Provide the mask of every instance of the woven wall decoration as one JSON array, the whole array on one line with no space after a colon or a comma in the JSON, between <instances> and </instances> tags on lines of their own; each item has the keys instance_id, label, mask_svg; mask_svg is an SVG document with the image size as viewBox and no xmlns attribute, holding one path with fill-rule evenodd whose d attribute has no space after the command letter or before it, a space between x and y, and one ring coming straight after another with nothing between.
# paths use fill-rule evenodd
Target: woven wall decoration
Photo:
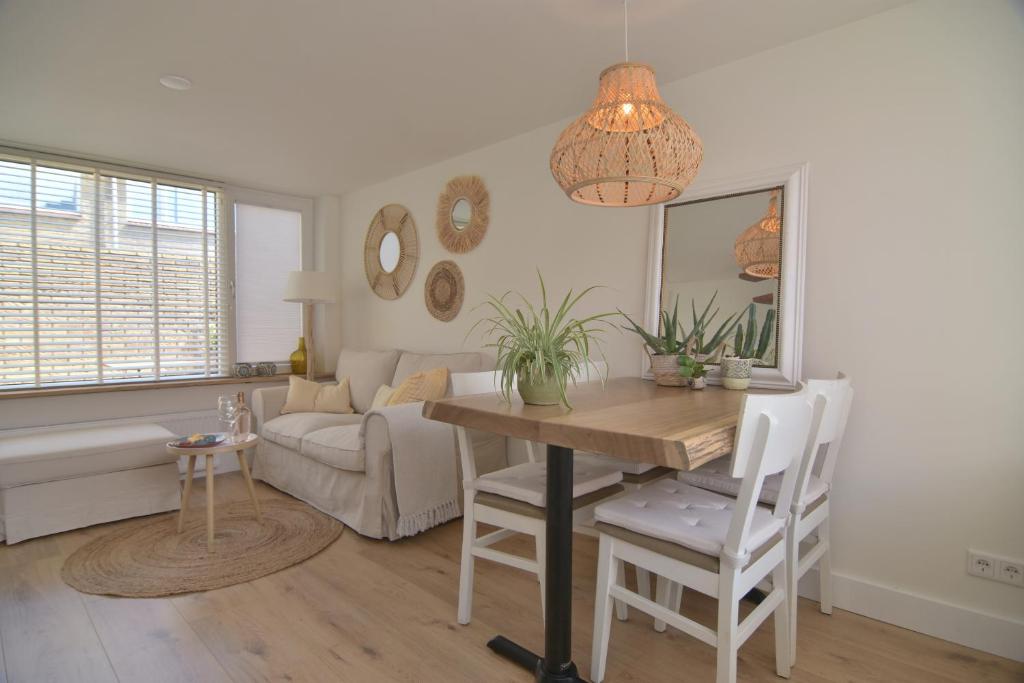
<instances>
[{"instance_id":1,"label":"woven wall decoration","mask_svg":"<svg viewBox=\"0 0 1024 683\"><path fill-rule=\"evenodd\" d=\"M364 266L369 285L378 296L385 299L396 299L404 293L413 279L419 255L418 238L415 222L407 209L399 204L390 204L381 208L370 223L364 244Z\"/></svg>"},{"instance_id":2,"label":"woven wall decoration","mask_svg":"<svg viewBox=\"0 0 1024 683\"><path fill-rule=\"evenodd\" d=\"M427 276L425 290L425 298L426 306L433 317L445 322L451 321L459 314L464 298L464 280L461 271L453 261L445 260L434 265Z\"/></svg>"},{"instance_id":3,"label":"woven wall decoration","mask_svg":"<svg viewBox=\"0 0 1024 683\"><path fill-rule=\"evenodd\" d=\"M477 176L460 176L450 180L439 198L437 210L436 227L439 240L446 249L454 253L465 253L476 247L483 239L489 224L489 211L490 205L489 194L481 178Z\"/></svg>"},{"instance_id":4,"label":"woven wall decoration","mask_svg":"<svg viewBox=\"0 0 1024 683\"><path fill-rule=\"evenodd\" d=\"M778 209L779 189L774 189L771 194L767 211L764 216L738 236L734 244L734 256L737 263L747 275L763 279L779 277L782 221Z\"/></svg>"}]
</instances>

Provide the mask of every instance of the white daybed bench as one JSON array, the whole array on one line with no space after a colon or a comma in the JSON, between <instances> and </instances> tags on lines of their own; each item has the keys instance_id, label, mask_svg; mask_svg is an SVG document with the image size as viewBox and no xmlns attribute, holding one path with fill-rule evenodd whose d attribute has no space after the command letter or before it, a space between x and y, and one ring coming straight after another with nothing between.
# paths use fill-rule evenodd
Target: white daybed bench
<instances>
[{"instance_id":1,"label":"white daybed bench","mask_svg":"<svg viewBox=\"0 0 1024 683\"><path fill-rule=\"evenodd\" d=\"M0 434L0 539L12 544L27 539L95 524L178 509L180 504L179 474L176 456L167 454L166 443L175 436L160 425L139 423L98 426L64 427L22 430Z\"/></svg>"}]
</instances>

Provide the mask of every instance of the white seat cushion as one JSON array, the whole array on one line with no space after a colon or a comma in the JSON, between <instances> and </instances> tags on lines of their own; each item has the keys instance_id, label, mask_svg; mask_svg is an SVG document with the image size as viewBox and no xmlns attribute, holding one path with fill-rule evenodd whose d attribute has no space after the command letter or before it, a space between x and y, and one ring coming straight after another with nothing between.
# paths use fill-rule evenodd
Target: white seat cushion
<instances>
[{"instance_id":1,"label":"white seat cushion","mask_svg":"<svg viewBox=\"0 0 1024 683\"><path fill-rule=\"evenodd\" d=\"M539 507L546 507L546 462L523 463L478 477L475 482L477 490L496 494L524 502ZM622 472L613 468L596 466L583 463L574 463L573 482L573 497L577 498L618 483L622 480Z\"/></svg>"},{"instance_id":2,"label":"white seat cushion","mask_svg":"<svg viewBox=\"0 0 1024 683\"><path fill-rule=\"evenodd\" d=\"M715 557L720 555L733 517L735 499L691 486L673 479L662 479L634 492L598 505L594 512L596 520L624 528L648 536L672 542ZM784 520L774 518L767 509L756 506L748 537L746 550L756 549L784 528Z\"/></svg>"},{"instance_id":3,"label":"white seat cushion","mask_svg":"<svg viewBox=\"0 0 1024 683\"><path fill-rule=\"evenodd\" d=\"M361 424L354 424L321 429L308 434L301 440L301 453L305 456L334 468L356 472L365 472L365 452L363 440L360 435Z\"/></svg>"},{"instance_id":4,"label":"white seat cushion","mask_svg":"<svg viewBox=\"0 0 1024 683\"><path fill-rule=\"evenodd\" d=\"M176 461L178 456L167 453L166 444L174 438L174 434L159 425L142 423L28 432L0 439L0 488L67 479L163 464Z\"/></svg>"},{"instance_id":5,"label":"white seat cushion","mask_svg":"<svg viewBox=\"0 0 1024 683\"><path fill-rule=\"evenodd\" d=\"M736 497L743 480L729 476L729 459L721 458L690 472L680 472L678 476L679 480L696 487ZM781 487L783 474L779 473L765 478L759 499L761 503L772 505L776 503ZM828 485L818 477L811 475L803 501L804 506L808 505L828 492Z\"/></svg>"},{"instance_id":6,"label":"white seat cushion","mask_svg":"<svg viewBox=\"0 0 1024 683\"><path fill-rule=\"evenodd\" d=\"M644 474L656 468L658 465L625 459L603 454L576 451L574 458L577 463L585 463L594 466L612 467L625 474L630 474L637 475Z\"/></svg>"},{"instance_id":7,"label":"white seat cushion","mask_svg":"<svg viewBox=\"0 0 1024 683\"><path fill-rule=\"evenodd\" d=\"M291 413L276 417L267 421L263 426L260 433L263 438L295 451L300 451L301 440L307 435L315 431L329 427L361 423L362 415L354 414L310 413Z\"/></svg>"}]
</instances>

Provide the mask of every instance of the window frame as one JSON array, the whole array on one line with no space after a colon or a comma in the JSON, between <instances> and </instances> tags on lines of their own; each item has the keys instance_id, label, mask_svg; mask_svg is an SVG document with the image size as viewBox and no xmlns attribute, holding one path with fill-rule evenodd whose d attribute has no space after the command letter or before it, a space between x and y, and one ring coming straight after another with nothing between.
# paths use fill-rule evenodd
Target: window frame
<instances>
[{"instance_id":1,"label":"window frame","mask_svg":"<svg viewBox=\"0 0 1024 683\"><path fill-rule=\"evenodd\" d=\"M40 396L199 386L206 385L283 381L283 377L237 378L229 373L236 360L237 346L235 268L235 232L234 207L236 202L300 212L302 220L300 254L301 268L312 269L315 263L314 234L314 202L312 198L244 188L215 180L152 168L145 168L80 156L0 143L0 154L31 159L36 163L75 170L87 167L97 174L215 192L220 196L218 215L222 268L228 294L222 304L226 307L225 332L227 341L226 367L222 374L205 377L178 377L137 380L13 387L0 390L0 399ZM28 207L3 206L4 211L32 213L33 200ZM51 213L67 216L75 212L36 208L36 214Z\"/></svg>"}]
</instances>

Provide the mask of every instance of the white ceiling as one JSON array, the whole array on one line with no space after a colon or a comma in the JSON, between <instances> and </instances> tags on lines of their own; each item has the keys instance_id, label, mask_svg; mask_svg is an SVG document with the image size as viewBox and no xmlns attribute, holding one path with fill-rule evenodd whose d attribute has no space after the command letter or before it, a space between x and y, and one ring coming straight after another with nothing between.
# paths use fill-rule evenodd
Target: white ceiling
<instances>
[{"instance_id":1,"label":"white ceiling","mask_svg":"<svg viewBox=\"0 0 1024 683\"><path fill-rule=\"evenodd\" d=\"M174 0L0 0L0 139L168 169L257 187L308 194L341 193L498 141L582 111L592 99L600 69L623 59L622 8L620 0ZM904 0L634 0L630 1L630 58L651 63L664 83L903 4ZM169 91L158 84L159 75L185 75L195 83L188 92Z\"/></svg>"}]
</instances>

